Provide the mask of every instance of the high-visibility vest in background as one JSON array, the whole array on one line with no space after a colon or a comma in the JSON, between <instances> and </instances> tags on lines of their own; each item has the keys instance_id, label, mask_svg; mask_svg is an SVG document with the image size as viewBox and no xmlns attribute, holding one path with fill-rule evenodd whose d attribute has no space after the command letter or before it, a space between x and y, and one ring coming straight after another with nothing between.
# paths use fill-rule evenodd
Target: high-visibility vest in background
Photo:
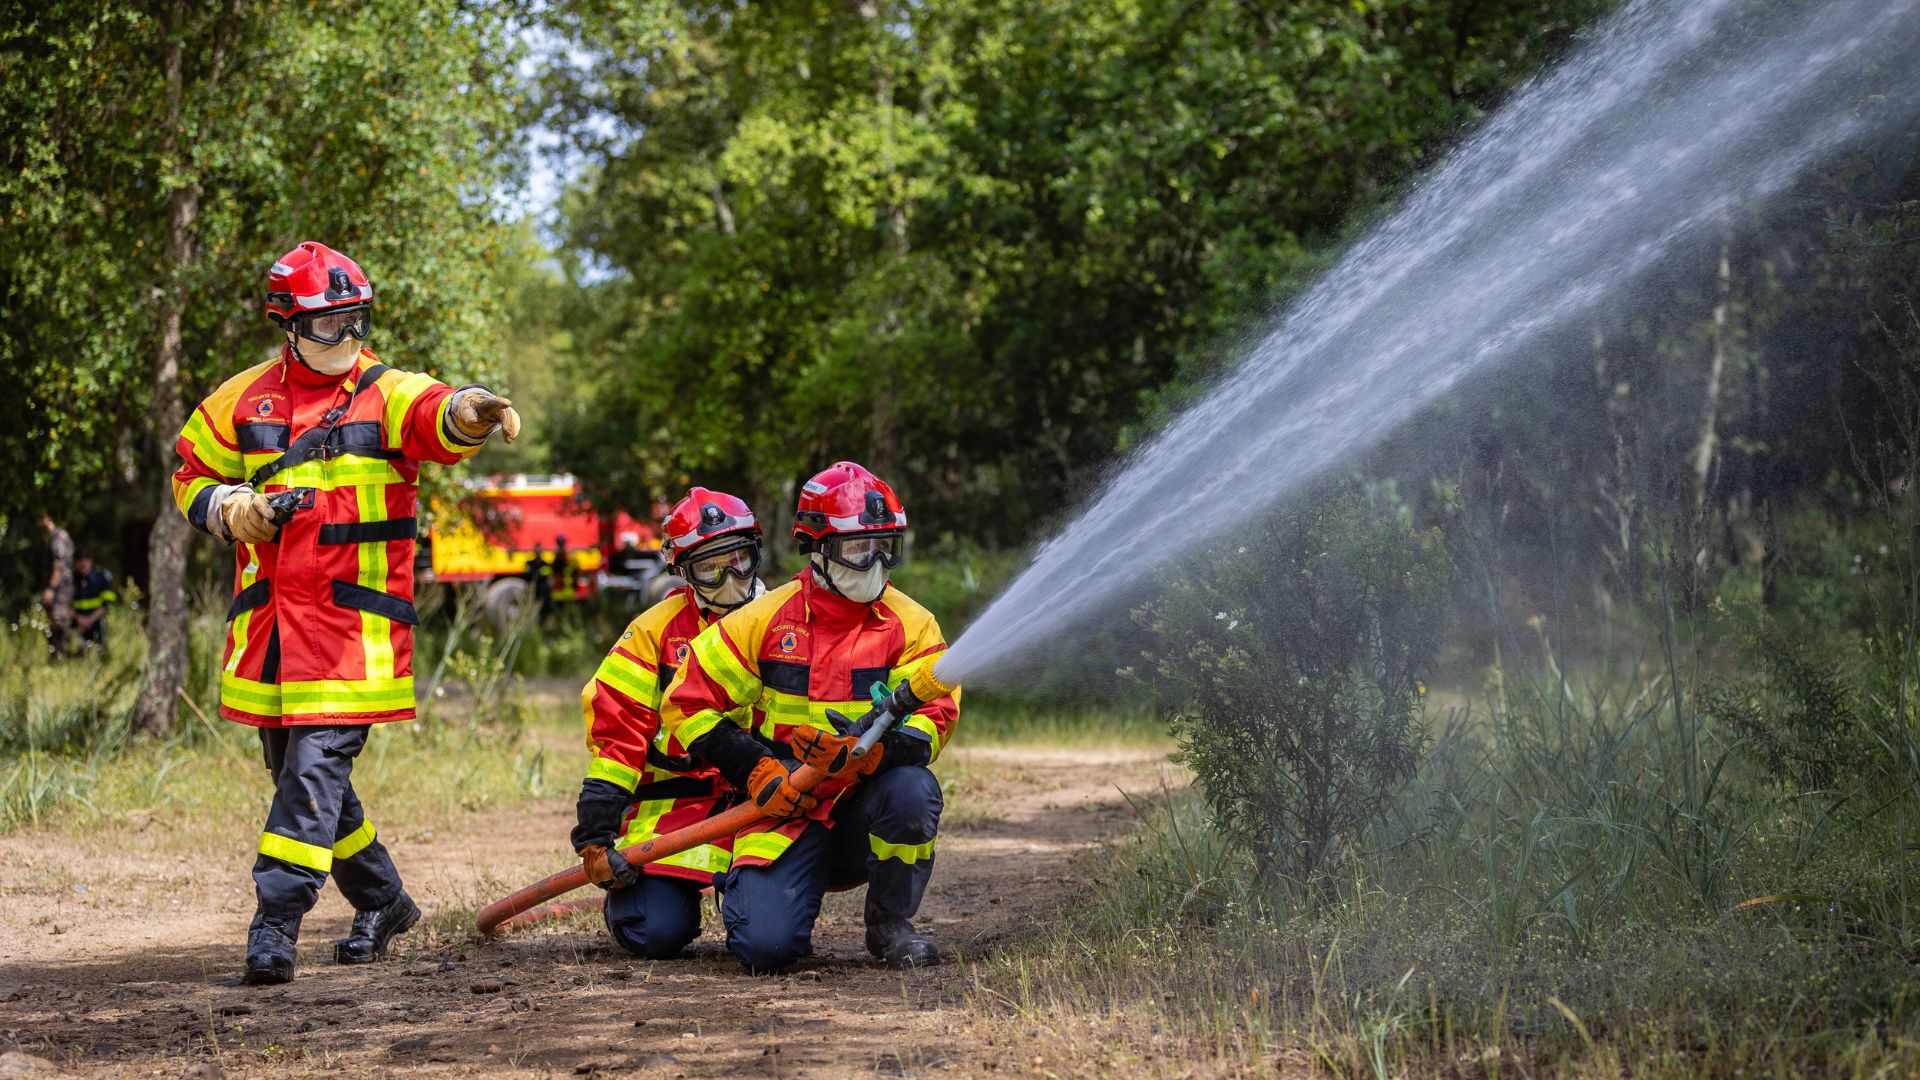
<instances>
[{"instance_id":1,"label":"high-visibility vest in background","mask_svg":"<svg viewBox=\"0 0 1920 1080\"><path fill-rule=\"evenodd\" d=\"M361 724L412 718L416 709L412 673L413 577L419 462L455 463L480 449L454 429L446 409L454 390L431 376L389 369L356 393L356 384L379 360L364 350L352 370L341 376L323 376L283 351L280 356L229 379L193 411L175 446L183 462L173 479L175 501L191 523L205 531L213 487L241 482L282 457L288 446L348 401L324 452L278 472L258 487L263 494L309 488L312 492L273 543L235 543L235 580L221 682L221 714L232 721L263 727L303 724Z\"/></svg>"}]
</instances>

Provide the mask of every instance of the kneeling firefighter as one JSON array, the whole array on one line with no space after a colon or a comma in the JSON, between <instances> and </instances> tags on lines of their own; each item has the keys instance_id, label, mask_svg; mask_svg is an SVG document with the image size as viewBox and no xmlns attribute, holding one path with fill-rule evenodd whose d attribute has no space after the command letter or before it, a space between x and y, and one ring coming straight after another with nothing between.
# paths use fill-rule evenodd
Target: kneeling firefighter
<instances>
[{"instance_id":1,"label":"kneeling firefighter","mask_svg":"<svg viewBox=\"0 0 1920 1080\"><path fill-rule=\"evenodd\" d=\"M668 569L686 583L632 620L581 693L591 760L579 797L572 841L592 880L607 882L606 923L615 940L630 952L653 959L675 956L699 934L701 891L728 869L730 855L725 844L707 844L637 867L629 866L614 845L622 838L636 844L696 823L725 810L730 794L718 771L687 758L677 739L661 729L659 709L663 690L687 661L693 640L715 620L766 591L757 576L761 555L761 531L748 505L731 495L695 486L673 507L663 523L662 555ZM745 706L733 710L739 723L751 722Z\"/></svg>"},{"instance_id":2,"label":"kneeling firefighter","mask_svg":"<svg viewBox=\"0 0 1920 1080\"><path fill-rule=\"evenodd\" d=\"M266 313L287 335L279 355L228 379L192 412L175 446L183 463L173 477L174 500L191 525L233 545L236 571L221 681L221 715L258 729L275 792L253 870L258 905L249 932L244 978L251 983L284 983L293 976L299 927L330 874L356 911L349 935L334 944L338 963L370 962L420 917L353 789L349 774L373 724L412 718L416 704L412 677L413 575L417 480L421 461L453 464L473 454L496 429L512 442L521 424L509 401L479 386L451 388L430 376L392 369L360 346L370 333L373 290L357 263L325 245L306 241L277 260L269 271Z\"/></svg>"},{"instance_id":3,"label":"kneeling firefighter","mask_svg":"<svg viewBox=\"0 0 1920 1080\"><path fill-rule=\"evenodd\" d=\"M907 516L890 487L858 464L843 461L817 474L802 487L793 531L811 562L792 580L729 614L700 634L666 694L662 721L695 760L708 764L773 816L734 836L731 869L717 881L729 949L750 971L773 972L810 953L812 928L828 889L866 882L866 945L872 954L894 967L937 963L937 950L911 924L931 874L935 836L943 804L939 784L928 767L949 738L958 719L958 691L920 702L862 758L849 757L855 734L841 729L827 711L855 717L866 712L876 683L894 688L930 667L947 646L928 611L887 583L900 558ZM852 769L803 794L789 779L801 762L832 774L851 762ZM740 707L751 706L751 723L770 725L770 743L746 728Z\"/></svg>"}]
</instances>

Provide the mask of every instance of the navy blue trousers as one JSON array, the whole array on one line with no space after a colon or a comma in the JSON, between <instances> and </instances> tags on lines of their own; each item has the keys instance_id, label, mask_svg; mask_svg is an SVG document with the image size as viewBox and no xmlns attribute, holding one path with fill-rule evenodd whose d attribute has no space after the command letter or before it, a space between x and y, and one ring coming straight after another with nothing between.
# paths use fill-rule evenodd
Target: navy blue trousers
<instances>
[{"instance_id":1,"label":"navy blue trousers","mask_svg":"<svg viewBox=\"0 0 1920 1080\"><path fill-rule=\"evenodd\" d=\"M313 907L329 874L356 910L370 910L390 903L401 893L401 880L385 846L378 840L350 783L352 764L367 742L368 726L303 725L259 731L266 766L275 781L275 792L253 871L260 914L295 922Z\"/></svg>"},{"instance_id":2,"label":"navy blue trousers","mask_svg":"<svg viewBox=\"0 0 1920 1080\"><path fill-rule=\"evenodd\" d=\"M617 943L633 954L650 959L666 959L678 955L699 934L701 884L684 878L643 874L636 885L611 889L607 892L604 913L609 931Z\"/></svg>"},{"instance_id":3,"label":"navy blue trousers","mask_svg":"<svg viewBox=\"0 0 1920 1080\"><path fill-rule=\"evenodd\" d=\"M751 972L774 972L811 953L811 933L827 890L867 882L866 924L910 918L917 912L932 872L934 839L944 804L938 781L925 766L902 766L869 777L836 804L832 828L814 821L772 864L735 869L717 879L729 951Z\"/></svg>"}]
</instances>

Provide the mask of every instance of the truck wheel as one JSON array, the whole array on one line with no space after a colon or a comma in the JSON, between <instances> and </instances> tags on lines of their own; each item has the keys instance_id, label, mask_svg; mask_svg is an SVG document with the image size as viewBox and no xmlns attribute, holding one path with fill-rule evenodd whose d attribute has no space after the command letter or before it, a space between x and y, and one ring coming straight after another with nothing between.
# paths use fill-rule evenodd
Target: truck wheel
<instances>
[{"instance_id":1,"label":"truck wheel","mask_svg":"<svg viewBox=\"0 0 1920 1080\"><path fill-rule=\"evenodd\" d=\"M514 624L522 615L525 609L533 603L528 582L520 577L504 577L495 580L488 585L485 597L485 607L488 619L496 628L504 629Z\"/></svg>"}]
</instances>

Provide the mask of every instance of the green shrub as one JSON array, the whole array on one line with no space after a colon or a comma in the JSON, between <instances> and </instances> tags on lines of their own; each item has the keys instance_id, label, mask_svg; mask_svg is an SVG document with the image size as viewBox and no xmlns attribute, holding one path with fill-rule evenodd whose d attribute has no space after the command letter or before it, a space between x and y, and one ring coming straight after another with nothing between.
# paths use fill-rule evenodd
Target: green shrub
<instances>
[{"instance_id":1,"label":"green shrub","mask_svg":"<svg viewBox=\"0 0 1920 1080\"><path fill-rule=\"evenodd\" d=\"M1357 484L1344 483L1299 508L1267 519L1236 541L1198 553L1164 594L1140 613L1153 634L1152 669L1171 698L1171 727L1220 827L1250 849L1262 879L1281 878L1303 887L1316 879L1337 847L1348 842L1377 814L1398 783L1411 775L1425 741L1419 675L1436 647L1444 557L1438 533L1418 531L1396 507L1375 505Z\"/></svg>"},{"instance_id":2,"label":"green shrub","mask_svg":"<svg viewBox=\"0 0 1920 1080\"><path fill-rule=\"evenodd\" d=\"M1840 665L1822 646L1769 627L1748 635L1742 652L1753 675L1736 687L1717 686L1701 690L1695 700L1701 712L1739 737L1738 748L1776 781L1803 790L1832 788L1842 777L1857 774L1868 751L1860 718Z\"/></svg>"}]
</instances>

